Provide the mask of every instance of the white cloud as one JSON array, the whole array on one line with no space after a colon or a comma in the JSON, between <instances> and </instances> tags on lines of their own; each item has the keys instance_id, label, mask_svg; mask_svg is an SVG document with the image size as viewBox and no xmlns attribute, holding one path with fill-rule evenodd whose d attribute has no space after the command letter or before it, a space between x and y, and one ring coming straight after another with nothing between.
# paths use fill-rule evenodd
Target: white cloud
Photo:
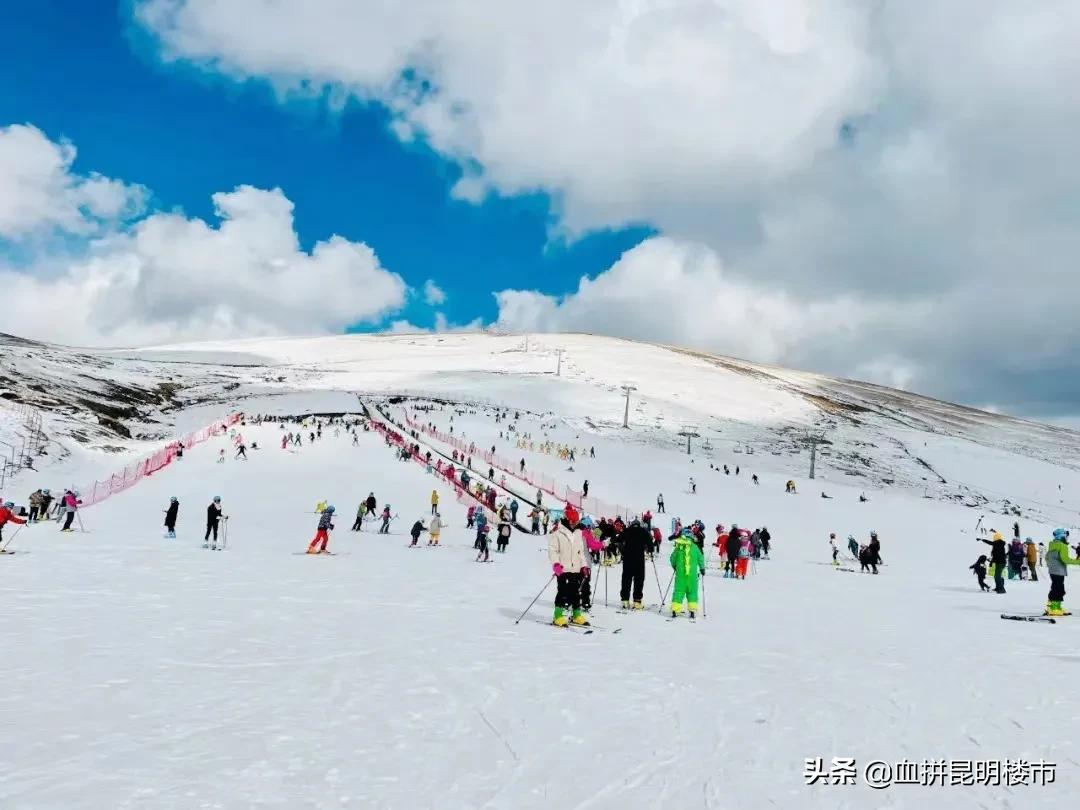
<instances>
[{"instance_id":1,"label":"white cloud","mask_svg":"<svg viewBox=\"0 0 1080 810\"><path fill-rule=\"evenodd\" d=\"M380 0L310 0L304 4L241 0L137 0L136 16L159 40L164 59L186 60L240 79L264 77L281 91L378 101L392 112L392 130L402 139L421 138L464 170L456 195L476 202L489 192L549 191L566 232L645 222L672 239L706 245L723 258L722 287L701 271L678 275L687 302L740 291L784 313L844 298L883 312L880 319L840 317L846 341L811 327L799 341L759 325L714 335L756 358L788 357L818 369L906 382L918 389L970 402L1031 403L1036 388L1040 414L1080 402L1080 355L1080 329L1060 315L1061 303L1080 296L1080 233L1075 212L1080 173L1075 134L1080 128L1080 100L1061 89L1080 85L1076 45L1080 7L1074 0L958 0L919 7L897 0L616 0L521 2L498 0L413 0L407 14ZM592 295L588 284L564 303L528 294L501 295L503 318L567 323ZM650 335L673 341L702 335L702 331L648 319ZM644 326L608 320L606 329L643 331Z\"/></svg>"},{"instance_id":2,"label":"white cloud","mask_svg":"<svg viewBox=\"0 0 1080 810\"><path fill-rule=\"evenodd\" d=\"M146 189L94 174L83 176L71 171L77 150L69 142L52 142L37 128L27 125L12 125L0 128L0 239L21 240L36 235L59 231L77 234L92 234L105 225L139 214L145 202Z\"/></svg>"},{"instance_id":3,"label":"white cloud","mask_svg":"<svg viewBox=\"0 0 1080 810\"><path fill-rule=\"evenodd\" d=\"M452 324L443 312L435 312L434 325L430 328L416 325L403 319L393 321L382 331L389 334L419 334L477 332L483 329L483 322L480 317L463 324Z\"/></svg>"},{"instance_id":4,"label":"white cloud","mask_svg":"<svg viewBox=\"0 0 1080 810\"><path fill-rule=\"evenodd\" d=\"M425 303L430 306L439 306L445 303L446 299L446 294L432 279L428 279L423 286L423 293Z\"/></svg>"},{"instance_id":5,"label":"white cloud","mask_svg":"<svg viewBox=\"0 0 1080 810\"><path fill-rule=\"evenodd\" d=\"M5 332L77 345L142 344L251 335L336 333L355 323L376 322L404 306L409 288L399 276L384 269L370 247L335 235L317 243L309 253L301 249L293 223L293 206L280 189L266 190L243 186L213 196L218 225L177 213L153 213L124 230L110 230L86 245L75 258L58 259L43 255L29 268L6 268L0 263L0 285L7 303L2 324ZM48 161L37 161L18 177L19 189L30 189L31 216L18 206L0 209L8 234L20 235L51 226L80 234L127 210L130 198L125 184L103 178L78 179L67 173L73 147L48 142L40 149L40 132L26 127L11 140L0 140L0 164L9 175L28 138L37 153L58 156L47 173L39 168Z\"/></svg>"}]
</instances>

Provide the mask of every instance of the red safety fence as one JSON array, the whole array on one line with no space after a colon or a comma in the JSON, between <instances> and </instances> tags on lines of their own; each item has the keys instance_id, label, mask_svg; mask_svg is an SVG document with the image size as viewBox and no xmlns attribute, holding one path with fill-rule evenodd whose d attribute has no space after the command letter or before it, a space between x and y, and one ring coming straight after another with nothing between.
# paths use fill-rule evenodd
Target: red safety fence
<instances>
[{"instance_id":1,"label":"red safety fence","mask_svg":"<svg viewBox=\"0 0 1080 810\"><path fill-rule=\"evenodd\" d=\"M436 475L454 490L455 496L459 503L468 506L472 506L484 511L490 522L494 522L496 515L495 511L490 505L463 485L459 476L462 468L458 468L451 464L442 464L440 459L432 468L432 473ZM406 447L406 438L380 421L373 419L369 423L386 438L388 444L401 448ZM428 464L427 460L414 449L410 454L409 459L427 468Z\"/></svg>"},{"instance_id":2,"label":"red safety fence","mask_svg":"<svg viewBox=\"0 0 1080 810\"><path fill-rule=\"evenodd\" d=\"M122 471L112 475L108 479L93 482L78 489L83 507L91 506L129 488L139 481L166 467L177 457L181 442L185 451L216 435L226 432L228 428L241 420L242 414L234 413L184 437L170 443L146 458L128 465Z\"/></svg>"},{"instance_id":3,"label":"red safety fence","mask_svg":"<svg viewBox=\"0 0 1080 810\"><path fill-rule=\"evenodd\" d=\"M411 429L424 434L454 448L467 457L475 456L494 468L498 469L553 496L560 502L573 504L585 514L595 517L621 517L625 519L642 514L644 510L639 510L625 504L615 504L593 497L586 497L580 492L560 484L551 476L538 473L528 469L522 470L519 463L516 470L512 462L488 450L476 447L475 442L467 442L459 437L439 431L429 424L424 424L410 418L406 411L403 417L406 424Z\"/></svg>"}]
</instances>

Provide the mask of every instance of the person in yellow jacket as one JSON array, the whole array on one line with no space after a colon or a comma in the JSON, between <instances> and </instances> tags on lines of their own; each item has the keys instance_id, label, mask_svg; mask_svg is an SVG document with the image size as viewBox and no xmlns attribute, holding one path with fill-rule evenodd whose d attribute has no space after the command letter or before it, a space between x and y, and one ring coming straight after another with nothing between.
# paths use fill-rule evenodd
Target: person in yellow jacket
<instances>
[{"instance_id":1,"label":"person in yellow jacket","mask_svg":"<svg viewBox=\"0 0 1080 810\"><path fill-rule=\"evenodd\" d=\"M437 490L433 489L431 495L431 514L433 515L437 514L437 510L439 502L439 496Z\"/></svg>"},{"instance_id":2,"label":"person in yellow jacket","mask_svg":"<svg viewBox=\"0 0 1080 810\"><path fill-rule=\"evenodd\" d=\"M581 608L581 581L589 574L584 538L579 528L580 515L574 506L567 504L561 520L549 534L548 553L554 575L557 579L557 591L552 624L563 627L568 624L566 610L571 609L573 624L586 626L589 622Z\"/></svg>"},{"instance_id":3,"label":"person in yellow jacket","mask_svg":"<svg viewBox=\"0 0 1080 810\"><path fill-rule=\"evenodd\" d=\"M673 619L682 611L684 599L686 600L690 618L694 618L698 607L697 599L698 595L699 578L704 575L706 565L703 553L695 541L691 527L686 527L674 540L674 546L669 561L674 570L674 589L671 607Z\"/></svg>"},{"instance_id":4,"label":"person in yellow jacket","mask_svg":"<svg viewBox=\"0 0 1080 810\"><path fill-rule=\"evenodd\" d=\"M1038 558L1039 560L1038 550L1032 538L1028 537L1025 543L1025 550L1027 566L1030 574L1031 581L1038 581L1037 568Z\"/></svg>"}]
</instances>

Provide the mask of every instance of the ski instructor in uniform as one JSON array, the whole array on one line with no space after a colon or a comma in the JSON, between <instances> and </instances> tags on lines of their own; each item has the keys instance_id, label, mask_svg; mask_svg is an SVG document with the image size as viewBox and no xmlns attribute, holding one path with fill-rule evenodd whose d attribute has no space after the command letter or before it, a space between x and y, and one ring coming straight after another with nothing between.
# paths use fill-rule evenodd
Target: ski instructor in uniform
<instances>
[{"instance_id":1,"label":"ski instructor in uniform","mask_svg":"<svg viewBox=\"0 0 1080 810\"><path fill-rule=\"evenodd\" d=\"M622 569L621 592L622 607L628 611L631 607L631 587L633 592L633 610L643 610L643 595L645 572L645 556L647 551L651 551L653 544L652 537L636 517L619 537L618 542L621 549Z\"/></svg>"},{"instance_id":2,"label":"ski instructor in uniform","mask_svg":"<svg viewBox=\"0 0 1080 810\"><path fill-rule=\"evenodd\" d=\"M571 608L573 624L583 625L589 624L581 608L581 579L589 574L584 539L578 527L581 515L573 505L567 503L563 517L549 535L548 552L554 575L557 579L557 591L552 623L563 628L568 624L566 610Z\"/></svg>"}]
</instances>

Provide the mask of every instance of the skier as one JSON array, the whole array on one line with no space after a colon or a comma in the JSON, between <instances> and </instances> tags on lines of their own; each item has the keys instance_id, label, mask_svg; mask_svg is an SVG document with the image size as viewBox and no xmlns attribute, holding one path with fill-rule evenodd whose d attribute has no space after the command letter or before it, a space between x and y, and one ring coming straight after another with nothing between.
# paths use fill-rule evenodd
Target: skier
<instances>
[{"instance_id":1,"label":"skier","mask_svg":"<svg viewBox=\"0 0 1080 810\"><path fill-rule=\"evenodd\" d=\"M653 545L651 536L638 520L634 519L626 529L619 536L622 560L622 575L620 596L623 608L627 610L631 609L631 587L633 591L633 610L643 610L643 594L645 574L645 556L647 551L651 551Z\"/></svg>"},{"instance_id":2,"label":"skier","mask_svg":"<svg viewBox=\"0 0 1080 810\"><path fill-rule=\"evenodd\" d=\"M391 520L391 508L389 504L385 505L381 516L382 518L382 523L378 532L382 534L389 534L389 528Z\"/></svg>"},{"instance_id":3,"label":"skier","mask_svg":"<svg viewBox=\"0 0 1080 810\"><path fill-rule=\"evenodd\" d=\"M859 545L858 543L853 535L849 535L848 540L848 549L853 559L858 560L859 554Z\"/></svg>"},{"instance_id":4,"label":"skier","mask_svg":"<svg viewBox=\"0 0 1080 810\"><path fill-rule=\"evenodd\" d=\"M790 494L796 494L796 489L795 484L793 480L787 480L785 488L785 493Z\"/></svg>"},{"instance_id":5,"label":"skier","mask_svg":"<svg viewBox=\"0 0 1080 810\"><path fill-rule=\"evenodd\" d=\"M369 492L369 495L365 503L367 513L374 515L376 511L377 507L377 502L373 492Z\"/></svg>"},{"instance_id":6,"label":"skier","mask_svg":"<svg viewBox=\"0 0 1080 810\"><path fill-rule=\"evenodd\" d=\"M78 491L67 490L63 498L63 507L66 513L64 525L61 531L68 532L73 531L72 524L75 518L78 506L83 502L78 497Z\"/></svg>"},{"instance_id":7,"label":"skier","mask_svg":"<svg viewBox=\"0 0 1080 810\"><path fill-rule=\"evenodd\" d=\"M332 522L333 515L335 511L335 507L331 505L327 505L321 514L317 527L317 531L306 552L307 554L324 553L328 553L327 548L329 537L329 532L335 528ZM321 546L316 550L317 544Z\"/></svg>"},{"instance_id":8,"label":"skier","mask_svg":"<svg viewBox=\"0 0 1080 810\"><path fill-rule=\"evenodd\" d=\"M431 495L431 513L432 515L436 514L438 510L439 498L438 492L433 488Z\"/></svg>"},{"instance_id":9,"label":"skier","mask_svg":"<svg viewBox=\"0 0 1080 810\"><path fill-rule=\"evenodd\" d=\"M696 494L696 482L692 476L689 480L689 485L691 490L691 494Z\"/></svg>"},{"instance_id":10,"label":"skier","mask_svg":"<svg viewBox=\"0 0 1080 810\"><path fill-rule=\"evenodd\" d=\"M9 522L16 524L25 524L27 521L15 515L13 510L15 505L11 500L0 504L0 545L2 545L2 537L3 527Z\"/></svg>"},{"instance_id":11,"label":"skier","mask_svg":"<svg viewBox=\"0 0 1080 810\"><path fill-rule=\"evenodd\" d=\"M1048 547L1046 555L1046 561L1051 584L1048 596L1048 603L1045 613L1049 616L1057 616L1070 615L1061 607L1065 596L1065 581L1068 565L1080 565L1080 559L1069 557L1068 534L1064 529L1058 528L1053 531L1053 538Z\"/></svg>"},{"instance_id":12,"label":"skier","mask_svg":"<svg viewBox=\"0 0 1080 810\"><path fill-rule=\"evenodd\" d=\"M475 520L476 508L475 506L470 506L467 510L466 516L467 520L467 524L466 528L473 528Z\"/></svg>"},{"instance_id":13,"label":"skier","mask_svg":"<svg viewBox=\"0 0 1080 810\"><path fill-rule=\"evenodd\" d=\"M832 564L835 568L839 566L838 558L839 550L836 544L836 537L835 533L830 533L829 542L831 549Z\"/></svg>"},{"instance_id":14,"label":"skier","mask_svg":"<svg viewBox=\"0 0 1080 810\"><path fill-rule=\"evenodd\" d=\"M976 537L976 540L992 547L991 562L993 569L995 584L995 593L1005 594L1004 581L1004 574L1007 563L1007 553L1005 541L996 530L992 532L991 540Z\"/></svg>"},{"instance_id":15,"label":"skier","mask_svg":"<svg viewBox=\"0 0 1080 810\"><path fill-rule=\"evenodd\" d=\"M988 592L990 589L985 580L986 572L986 563L987 559L986 555L980 555L976 562L968 568L975 573L982 592Z\"/></svg>"},{"instance_id":16,"label":"skier","mask_svg":"<svg viewBox=\"0 0 1080 810\"><path fill-rule=\"evenodd\" d=\"M726 558L724 572L724 578L734 578L736 575L736 562L738 558L741 545L741 541L739 535L739 529L737 524L733 523L728 533L728 537L725 546Z\"/></svg>"},{"instance_id":17,"label":"skier","mask_svg":"<svg viewBox=\"0 0 1080 810\"><path fill-rule=\"evenodd\" d=\"M674 589L671 607L672 618L676 618L683 609L683 603L685 598L691 620L696 616L699 577L704 576L705 564L704 556L693 539L691 530L687 526L674 541L674 547L669 559L670 564L674 570Z\"/></svg>"},{"instance_id":18,"label":"skier","mask_svg":"<svg viewBox=\"0 0 1080 810\"><path fill-rule=\"evenodd\" d=\"M581 580L589 576L585 546L581 533L577 528L581 516L573 505L567 504L564 510L563 517L549 535L548 553L554 575L557 580L557 591L552 623L557 626L565 626L569 623L565 614L568 607L572 612L571 621L577 625L585 625L589 623L581 608Z\"/></svg>"},{"instance_id":19,"label":"skier","mask_svg":"<svg viewBox=\"0 0 1080 810\"><path fill-rule=\"evenodd\" d=\"M283 450L287 449L288 437L286 436L282 436L281 443L281 449Z\"/></svg>"},{"instance_id":20,"label":"skier","mask_svg":"<svg viewBox=\"0 0 1080 810\"><path fill-rule=\"evenodd\" d=\"M662 493L657 495L657 513L665 513L664 499Z\"/></svg>"},{"instance_id":21,"label":"skier","mask_svg":"<svg viewBox=\"0 0 1080 810\"><path fill-rule=\"evenodd\" d=\"M428 529L423 525L422 520L417 520L413 525L410 531L411 540L410 547L416 547L421 533Z\"/></svg>"},{"instance_id":22,"label":"skier","mask_svg":"<svg viewBox=\"0 0 1080 810\"><path fill-rule=\"evenodd\" d=\"M511 534L511 527L509 522L501 518L497 528L497 552L505 553Z\"/></svg>"},{"instance_id":23,"label":"skier","mask_svg":"<svg viewBox=\"0 0 1080 810\"><path fill-rule=\"evenodd\" d=\"M430 538L428 545L431 546L438 546L441 533L442 523L440 514L437 511L430 520L428 529Z\"/></svg>"},{"instance_id":24,"label":"skier","mask_svg":"<svg viewBox=\"0 0 1080 810\"><path fill-rule=\"evenodd\" d=\"M878 573L877 566L882 563L880 552L880 543L876 531L872 531L870 535L870 542L867 547L869 554L870 565L872 566L874 575Z\"/></svg>"},{"instance_id":25,"label":"skier","mask_svg":"<svg viewBox=\"0 0 1080 810\"><path fill-rule=\"evenodd\" d=\"M225 462L225 450L223 447L219 452L219 457L218 455L217 463L222 464Z\"/></svg>"},{"instance_id":26,"label":"skier","mask_svg":"<svg viewBox=\"0 0 1080 810\"><path fill-rule=\"evenodd\" d=\"M511 518L511 522L516 523L517 514L520 507L516 499L512 499L512 500L509 506Z\"/></svg>"},{"instance_id":27,"label":"skier","mask_svg":"<svg viewBox=\"0 0 1080 810\"><path fill-rule=\"evenodd\" d=\"M1027 537L1025 543L1025 554L1027 565L1030 575L1032 581L1038 581L1037 571L1038 551L1031 537Z\"/></svg>"},{"instance_id":28,"label":"skier","mask_svg":"<svg viewBox=\"0 0 1080 810\"><path fill-rule=\"evenodd\" d=\"M520 464L519 469L521 473L523 473L525 469L525 461L523 458L520 460Z\"/></svg>"},{"instance_id":29,"label":"skier","mask_svg":"<svg viewBox=\"0 0 1080 810\"><path fill-rule=\"evenodd\" d=\"M477 525L478 529L476 544L478 551L476 562L488 562L490 559L488 539L488 533L489 527L485 517L483 524L478 521Z\"/></svg>"},{"instance_id":30,"label":"skier","mask_svg":"<svg viewBox=\"0 0 1080 810\"><path fill-rule=\"evenodd\" d=\"M39 488L32 493L29 497L29 510L28 523L36 523L40 513L43 496L42 490Z\"/></svg>"},{"instance_id":31,"label":"skier","mask_svg":"<svg viewBox=\"0 0 1080 810\"><path fill-rule=\"evenodd\" d=\"M583 497L587 497L589 489L589 481L586 479L583 483L583 487L582 491Z\"/></svg>"},{"instance_id":32,"label":"skier","mask_svg":"<svg viewBox=\"0 0 1080 810\"><path fill-rule=\"evenodd\" d=\"M207 521L206 532L204 538L203 548L211 548L210 541L211 532L213 535L213 544L212 549L216 550L217 546L219 522L222 518L221 496L215 496L207 509Z\"/></svg>"},{"instance_id":33,"label":"skier","mask_svg":"<svg viewBox=\"0 0 1080 810\"><path fill-rule=\"evenodd\" d=\"M548 535L549 529L551 516L549 510L544 510L542 515L543 527L543 533Z\"/></svg>"},{"instance_id":34,"label":"skier","mask_svg":"<svg viewBox=\"0 0 1080 810\"><path fill-rule=\"evenodd\" d=\"M174 495L170 500L170 504L165 513L165 517L164 524L167 530L167 536L171 539L176 539L175 528L178 515L179 503L177 498Z\"/></svg>"},{"instance_id":35,"label":"skier","mask_svg":"<svg viewBox=\"0 0 1080 810\"><path fill-rule=\"evenodd\" d=\"M486 514L483 509L478 509L476 515L476 520L477 536L474 542L474 549L481 549L482 544L486 547L488 527Z\"/></svg>"},{"instance_id":36,"label":"skier","mask_svg":"<svg viewBox=\"0 0 1080 810\"><path fill-rule=\"evenodd\" d=\"M48 519L50 507L54 500L50 493L49 489L42 489L42 503L40 508L38 517L39 521Z\"/></svg>"},{"instance_id":37,"label":"skier","mask_svg":"<svg viewBox=\"0 0 1080 810\"><path fill-rule=\"evenodd\" d=\"M237 454L234 456L234 460L242 458L246 461L247 460L246 449L245 444L242 442L238 444Z\"/></svg>"},{"instance_id":38,"label":"skier","mask_svg":"<svg viewBox=\"0 0 1080 810\"><path fill-rule=\"evenodd\" d=\"M759 484L759 480L757 474L752 474L752 479L751 477L752 482L755 486Z\"/></svg>"},{"instance_id":39,"label":"skier","mask_svg":"<svg viewBox=\"0 0 1080 810\"><path fill-rule=\"evenodd\" d=\"M362 531L362 524L366 511L366 502L362 501L358 507L355 520L350 529L352 531Z\"/></svg>"}]
</instances>

